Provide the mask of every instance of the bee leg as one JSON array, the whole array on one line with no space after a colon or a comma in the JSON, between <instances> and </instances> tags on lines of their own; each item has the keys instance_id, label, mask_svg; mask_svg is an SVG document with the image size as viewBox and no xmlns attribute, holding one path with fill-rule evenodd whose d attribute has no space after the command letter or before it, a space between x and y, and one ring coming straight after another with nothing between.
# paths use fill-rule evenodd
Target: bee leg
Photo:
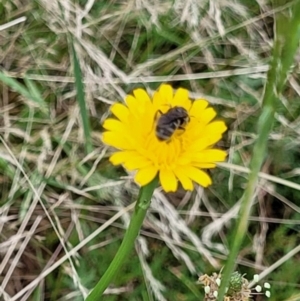
<instances>
[{"instance_id":1,"label":"bee leg","mask_svg":"<svg viewBox=\"0 0 300 301\"><path fill-rule=\"evenodd\" d=\"M153 129L156 125L156 122L158 118L158 113L160 113L162 115L163 114L161 110L159 110L155 113L153 125L152 127L152 131Z\"/></svg>"},{"instance_id":2,"label":"bee leg","mask_svg":"<svg viewBox=\"0 0 300 301\"><path fill-rule=\"evenodd\" d=\"M185 131L186 129L184 127L180 126L179 125L178 130L181 130L183 132L179 132L179 135L182 135Z\"/></svg>"},{"instance_id":3,"label":"bee leg","mask_svg":"<svg viewBox=\"0 0 300 301\"><path fill-rule=\"evenodd\" d=\"M162 116L163 114L164 113L160 110L159 110L155 113L154 120L157 120L157 116L159 112Z\"/></svg>"}]
</instances>

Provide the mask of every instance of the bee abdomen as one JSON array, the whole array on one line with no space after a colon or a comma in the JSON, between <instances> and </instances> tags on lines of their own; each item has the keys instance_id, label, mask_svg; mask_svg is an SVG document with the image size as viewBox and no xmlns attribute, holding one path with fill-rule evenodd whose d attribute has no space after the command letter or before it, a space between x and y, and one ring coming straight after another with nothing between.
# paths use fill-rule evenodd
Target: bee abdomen
<instances>
[{"instance_id":1,"label":"bee abdomen","mask_svg":"<svg viewBox=\"0 0 300 301\"><path fill-rule=\"evenodd\" d=\"M167 127L157 127L156 130L156 135L158 139L162 141L170 139L173 134L177 128L175 124L171 124Z\"/></svg>"}]
</instances>

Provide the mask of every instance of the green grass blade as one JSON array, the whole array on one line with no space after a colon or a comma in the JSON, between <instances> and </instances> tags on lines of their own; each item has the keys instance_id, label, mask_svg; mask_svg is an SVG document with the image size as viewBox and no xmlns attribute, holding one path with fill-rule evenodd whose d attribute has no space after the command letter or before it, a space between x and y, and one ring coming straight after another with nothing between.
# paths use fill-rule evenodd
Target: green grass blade
<instances>
[{"instance_id":1,"label":"green grass blade","mask_svg":"<svg viewBox=\"0 0 300 301\"><path fill-rule=\"evenodd\" d=\"M84 88L80 66L78 59L73 42L71 42L74 69L75 81L76 88L77 94L77 99L80 109L81 119L82 117L83 128L85 136L86 141L85 142L85 146L86 154L91 153L93 149L92 143L91 140L91 132L90 127L89 118L86 105L84 90Z\"/></svg>"},{"instance_id":2,"label":"green grass blade","mask_svg":"<svg viewBox=\"0 0 300 301\"><path fill-rule=\"evenodd\" d=\"M267 145L270 132L272 128L275 113L279 103L279 97L282 92L298 46L300 23L300 2L298 1L294 6L289 9L289 12L284 12L279 14L276 19L276 30L271 67L268 73L263 102L262 111L258 121L258 135L254 147L250 165L251 172L250 172L246 189L242 198L242 203L239 215L239 219L235 231L231 245L229 257L223 273L221 285L218 296L218 301L222 301L225 293L226 287L228 287L230 276L233 271L236 259L244 238L246 234L248 226L248 222L253 202L259 172L264 161L267 150Z\"/></svg>"},{"instance_id":3,"label":"green grass blade","mask_svg":"<svg viewBox=\"0 0 300 301\"><path fill-rule=\"evenodd\" d=\"M4 73L0 71L0 81L1 81L13 90L17 92L27 99L32 101L36 104L37 104L40 109L44 111L47 106L45 102L37 88L33 83L32 81L25 77L25 82L27 86L27 87L19 83L16 79L12 78Z\"/></svg>"},{"instance_id":4,"label":"green grass blade","mask_svg":"<svg viewBox=\"0 0 300 301\"><path fill-rule=\"evenodd\" d=\"M30 80L25 74L24 79L24 81L27 87L30 94L31 95L35 98L33 99L37 99L41 105L46 106L46 103L45 103L41 94L38 88L34 82L35 81Z\"/></svg>"}]
</instances>

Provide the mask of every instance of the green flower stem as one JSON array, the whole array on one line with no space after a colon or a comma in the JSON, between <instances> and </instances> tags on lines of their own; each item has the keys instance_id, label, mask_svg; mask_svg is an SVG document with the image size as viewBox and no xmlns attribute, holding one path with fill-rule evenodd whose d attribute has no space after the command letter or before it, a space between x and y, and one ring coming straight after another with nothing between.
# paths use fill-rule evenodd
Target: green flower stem
<instances>
[{"instance_id":1,"label":"green flower stem","mask_svg":"<svg viewBox=\"0 0 300 301\"><path fill-rule=\"evenodd\" d=\"M228 286L231 275L233 271L235 262L242 243L248 228L248 222L254 197L256 186L258 179L258 174L264 161L266 155L268 138L273 124L275 112L279 102L279 97L283 90L295 54L297 50L300 33L300 2L296 1L294 5L289 10L291 11L281 13L276 16L276 30L271 67L268 73L263 102L262 112L258 121L258 136L254 146L253 153L250 164L251 171L249 175L247 186L242 198L242 202L238 221L233 238L227 263L222 274L222 280L220 289L218 293L218 301L223 301L225 291ZM282 5L285 0L276 0L278 4Z\"/></svg>"},{"instance_id":2,"label":"green flower stem","mask_svg":"<svg viewBox=\"0 0 300 301\"><path fill-rule=\"evenodd\" d=\"M129 226L126 231L125 235L121 244L113 260L108 268L102 277L87 297L85 301L99 301L102 295L105 290L113 280L122 266L125 261L128 257L134 245L136 239L142 226L145 217L148 209L150 205L152 196L155 188L157 187L158 181L157 176L154 180L147 185L141 188L139 194L135 209L130 222Z\"/></svg>"}]
</instances>

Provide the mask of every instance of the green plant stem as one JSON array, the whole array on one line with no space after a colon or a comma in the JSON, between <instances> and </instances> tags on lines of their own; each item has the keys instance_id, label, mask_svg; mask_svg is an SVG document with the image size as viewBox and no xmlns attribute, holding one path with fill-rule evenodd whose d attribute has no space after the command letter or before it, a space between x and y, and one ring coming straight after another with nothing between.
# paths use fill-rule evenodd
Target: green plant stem
<instances>
[{"instance_id":1,"label":"green plant stem","mask_svg":"<svg viewBox=\"0 0 300 301\"><path fill-rule=\"evenodd\" d=\"M276 108L291 66L298 46L300 29L300 3L298 0L290 10L289 14L286 12L278 15L276 21L276 30L271 67L268 73L263 102L262 112L259 118L258 125L258 136L254 146L253 153L250 164L250 172L246 189L242 197L242 201L240 211L239 218L233 238L227 263L222 274L222 280L220 289L218 293L218 301L223 301L225 291L228 286L231 274L232 274L237 256L248 228L248 222L254 197L259 172L266 156L268 138L272 127ZM286 16L291 16L289 20Z\"/></svg>"},{"instance_id":2,"label":"green plant stem","mask_svg":"<svg viewBox=\"0 0 300 301\"><path fill-rule=\"evenodd\" d=\"M136 239L142 226L145 217L148 209L150 205L152 196L155 188L157 187L158 181L157 176L154 180L147 185L141 188L139 194L135 209L130 222L129 226L126 231L125 235L121 244L113 260L108 268L102 277L90 293L86 299L86 301L94 301L99 300L105 290L115 277L125 261L128 258L129 254L133 247Z\"/></svg>"}]
</instances>

